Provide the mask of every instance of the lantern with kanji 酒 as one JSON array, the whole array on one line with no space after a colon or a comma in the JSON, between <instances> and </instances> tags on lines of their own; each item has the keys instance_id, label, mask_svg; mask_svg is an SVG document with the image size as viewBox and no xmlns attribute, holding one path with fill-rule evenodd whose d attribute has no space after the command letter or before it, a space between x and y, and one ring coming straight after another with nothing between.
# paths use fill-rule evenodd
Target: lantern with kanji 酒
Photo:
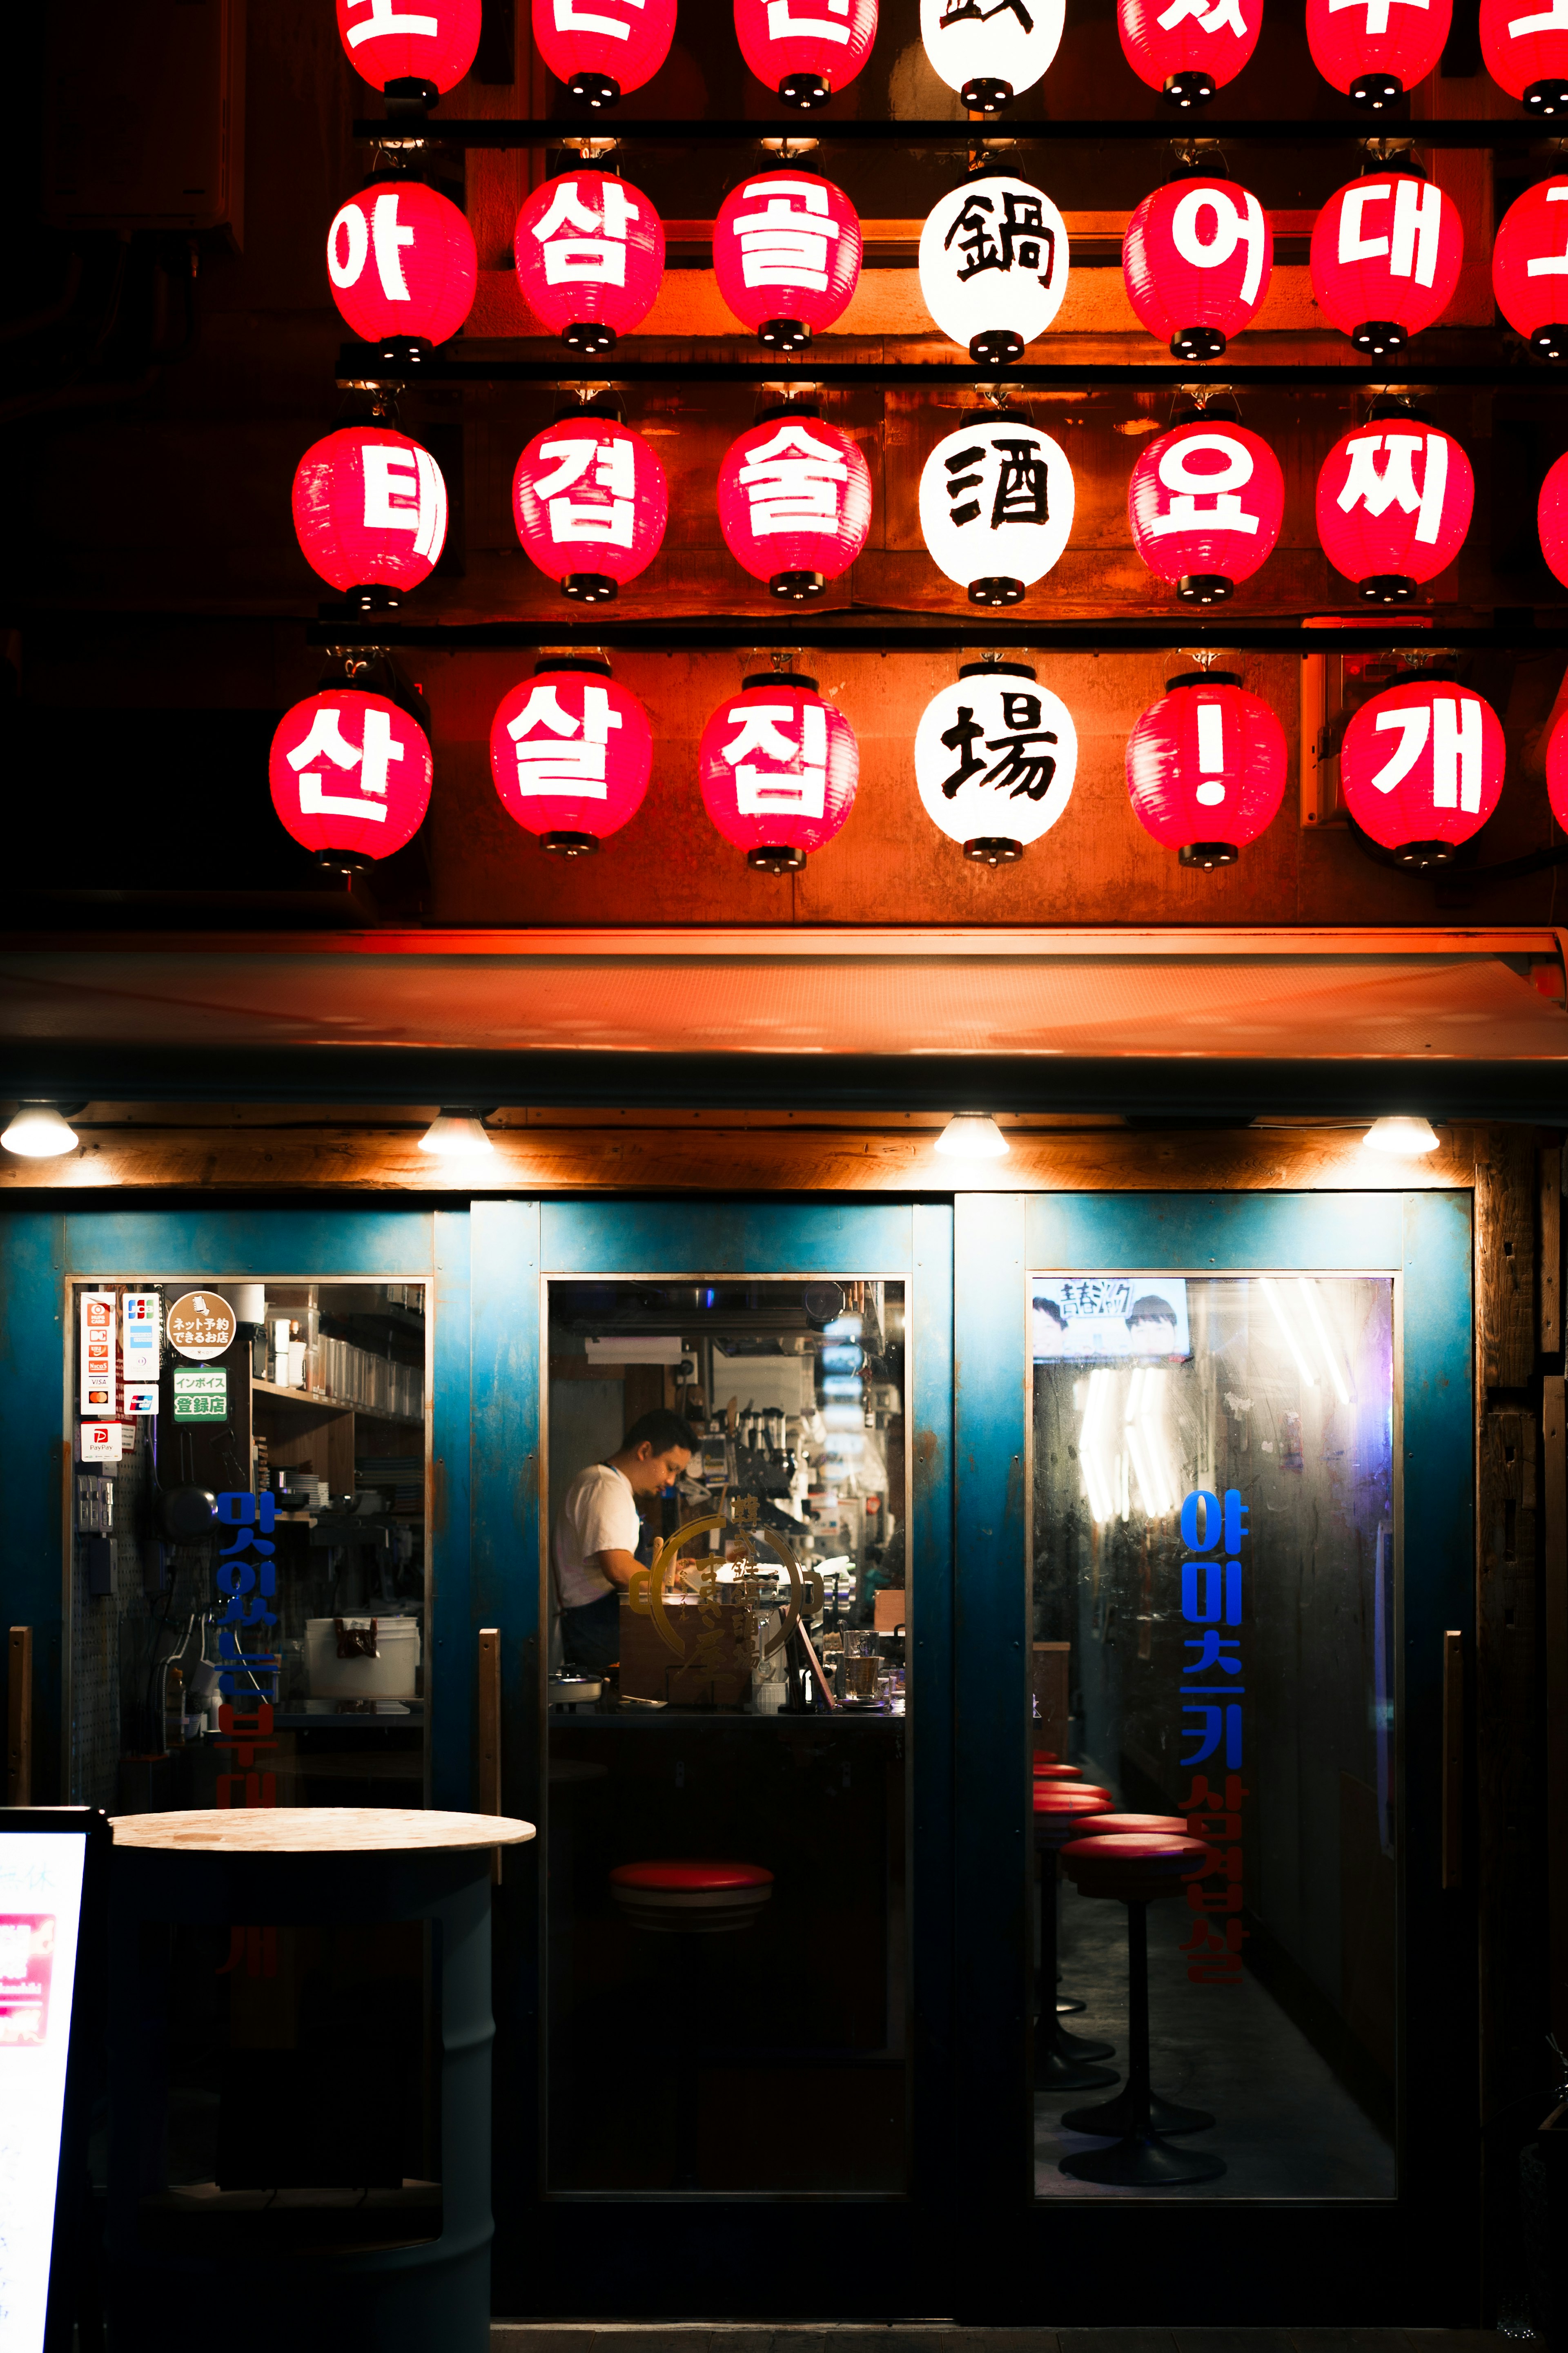
<instances>
[{"instance_id":1,"label":"lantern with kanji \u9152","mask_svg":"<svg viewBox=\"0 0 1568 2353\"><path fill-rule=\"evenodd\" d=\"M1413 172L1372 173L1339 190L1320 211L1310 246L1312 294L1329 323L1348 335L1357 349L1374 358L1404 349L1413 336L1440 317L1457 286L1463 258L1463 232L1458 207L1444 190Z\"/></svg>"},{"instance_id":2,"label":"lantern with kanji \u9152","mask_svg":"<svg viewBox=\"0 0 1568 2353\"><path fill-rule=\"evenodd\" d=\"M289 710L274 733L269 755L269 784L274 808L285 828L325 867L352 872L404 847L417 830L428 807L433 774L432 750L423 727L406 712L383 694L336 687L318 693Z\"/></svg>"},{"instance_id":3,"label":"lantern with kanji \u9152","mask_svg":"<svg viewBox=\"0 0 1568 2353\"><path fill-rule=\"evenodd\" d=\"M1138 819L1156 841L1177 851L1181 865L1208 870L1236 864L1242 849L1260 836L1279 811L1287 781L1288 748L1280 723L1267 703L1244 689L1237 673L1197 670L1173 678L1163 697L1142 715L1129 737L1125 765L1130 798Z\"/></svg>"},{"instance_id":4,"label":"lantern with kanji \u9152","mask_svg":"<svg viewBox=\"0 0 1568 2353\"><path fill-rule=\"evenodd\" d=\"M1128 297L1139 322L1180 360L1211 361L1223 355L1228 339L1250 324L1268 290L1273 268L1273 235L1257 195L1232 182L1185 176L1153 192L1133 212L1122 245L1122 271Z\"/></svg>"},{"instance_id":5,"label":"lantern with kanji \u9152","mask_svg":"<svg viewBox=\"0 0 1568 2353\"><path fill-rule=\"evenodd\" d=\"M870 53L878 29L878 0L733 0L733 20L738 44L749 70L785 104L806 111L822 105L858 76Z\"/></svg>"},{"instance_id":6,"label":"lantern with kanji \u9152","mask_svg":"<svg viewBox=\"0 0 1568 2353\"><path fill-rule=\"evenodd\" d=\"M738 563L779 598L797 602L815 596L855 563L868 539L872 498L868 467L854 440L801 403L771 411L735 440L724 458L718 480L718 513L724 543Z\"/></svg>"},{"instance_id":7,"label":"lantern with kanji \u9152","mask_svg":"<svg viewBox=\"0 0 1568 2353\"><path fill-rule=\"evenodd\" d=\"M546 850L569 857L589 854L636 814L645 797L652 766L652 733L647 713L637 698L614 681L603 657L542 656L531 678L512 688L496 709L490 730L490 760L496 788L506 812Z\"/></svg>"},{"instance_id":8,"label":"lantern with kanji \u9152","mask_svg":"<svg viewBox=\"0 0 1568 2353\"><path fill-rule=\"evenodd\" d=\"M929 554L946 576L965 588L971 604L1005 607L1021 601L1027 588L1053 567L1067 545L1074 517L1075 484L1067 454L1050 436L1003 409L973 413L961 428L937 444L922 468L919 496L921 533Z\"/></svg>"},{"instance_id":9,"label":"lantern with kanji \u9152","mask_svg":"<svg viewBox=\"0 0 1568 2353\"><path fill-rule=\"evenodd\" d=\"M1447 863L1457 847L1478 832L1496 806L1503 786L1506 752L1502 725L1489 704L1468 688L1424 676L1407 679L1374 696L1353 713L1343 735L1340 764L1342 795L1351 818L1373 841L1392 850L1400 863L1417 869Z\"/></svg>"},{"instance_id":10,"label":"lantern with kanji \u9152","mask_svg":"<svg viewBox=\"0 0 1568 2353\"><path fill-rule=\"evenodd\" d=\"M514 261L521 291L530 309L548 332L560 335L570 349L589 356L604 353L641 323L658 298L664 269L665 235L658 215L646 195L622 178L595 171L579 170L546 182L531 193L519 212L513 240Z\"/></svg>"},{"instance_id":11,"label":"lantern with kanji \u9152","mask_svg":"<svg viewBox=\"0 0 1568 2353\"><path fill-rule=\"evenodd\" d=\"M596 112L615 106L622 96L645 86L660 69L668 57L677 20L677 0L532 0L531 21L534 43L548 70L565 85L574 98Z\"/></svg>"},{"instance_id":12,"label":"lantern with kanji \u9152","mask_svg":"<svg viewBox=\"0 0 1568 2353\"><path fill-rule=\"evenodd\" d=\"M460 328L469 312L477 284L477 254L468 219L447 198L416 180L379 181L345 203L334 216L327 239L327 263L333 301L349 329L363 341L377 343L383 359L401 367L416 365Z\"/></svg>"},{"instance_id":13,"label":"lantern with kanji \u9152","mask_svg":"<svg viewBox=\"0 0 1568 2353\"><path fill-rule=\"evenodd\" d=\"M1012 175L988 172L973 177L937 201L923 226L918 254L921 296L935 323L982 364L1001 365L1016 361L1056 316L1066 290L1069 263L1068 236L1061 214L1045 192Z\"/></svg>"},{"instance_id":14,"label":"lantern with kanji \u9152","mask_svg":"<svg viewBox=\"0 0 1568 2353\"><path fill-rule=\"evenodd\" d=\"M740 693L723 701L707 723L699 745L700 785L705 808L721 836L745 851L749 866L772 874L797 871L839 832L853 806L858 777L858 750L852 729L838 710L820 695L816 679L788 671L748 676Z\"/></svg>"},{"instance_id":15,"label":"lantern with kanji \u9152","mask_svg":"<svg viewBox=\"0 0 1568 2353\"><path fill-rule=\"evenodd\" d=\"M994 867L1015 862L1060 819L1070 798L1076 775L1078 739L1072 715L1058 695L1040 684L1032 666L1016 661L986 661L962 665L957 681L939 691L921 714L913 745L916 784L923 807L940 830L962 846L966 860Z\"/></svg>"},{"instance_id":16,"label":"lantern with kanji \u9152","mask_svg":"<svg viewBox=\"0 0 1568 2353\"><path fill-rule=\"evenodd\" d=\"M1136 550L1146 565L1187 601L1204 605L1224 600L1264 563L1278 543L1284 514L1284 480L1279 460L1261 437L1230 418L1199 416L1179 424L1144 448L1132 470L1128 494L1129 525Z\"/></svg>"},{"instance_id":17,"label":"lantern with kanji \u9152","mask_svg":"<svg viewBox=\"0 0 1568 2353\"><path fill-rule=\"evenodd\" d=\"M780 171L742 180L726 197L714 222L712 247L715 276L721 296L735 317L771 350L793 352L834 323L847 307L858 283L862 248L861 227L852 203L834 184L802 172Z\"/></svg>"},{"instance_id":18,"label":"lantern with kanji \u9152","mask_svg":"<svg viewBox=\"0 0 1568 2353\"><path fill-rule=\"evenodd\" d=\"M356 425L342 428L311 446L300 461L293 482L292 512L300 550L318 575L364 612L392 610L405 592L426 578L440 557L447 530L447 496L439 466L423 447L392 427Z\"/></svg>"},{"instance_id":19,"label":"lantern with kanji \u9152","mask_svg":"<svg viewBox=\"0 0 1568 2353\"><path fill-rule=\"evenodd\" d=\"M1455 559L1465 539L1474 505L1474 478L1467 455L1453 438L1406 411L1372 416L1366 425L1342 437L1322 463L1316 489L1316 516L1319 539L1331 562L1370 602L1405 603Z\"/></svg>"}]
</instances>

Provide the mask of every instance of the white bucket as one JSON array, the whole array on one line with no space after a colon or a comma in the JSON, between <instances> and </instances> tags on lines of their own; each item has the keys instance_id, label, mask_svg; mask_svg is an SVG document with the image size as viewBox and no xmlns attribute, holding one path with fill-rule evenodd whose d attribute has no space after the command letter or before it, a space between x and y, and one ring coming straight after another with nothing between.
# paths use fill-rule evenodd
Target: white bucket
<instances>
[{"instance_id":1,"label":"white bucket","mask_svg":"<svg viewBox=\"0 0 1568 2353\"><path fill-rule=\"evenodd\" d=\"M310 1695L321 1698L410 1699L416 1696L416 1673L421 1656L418 1620L408 1617L375 1617L377 1656L338 1657L337 1626L340 1621L332 1618L311 1618L306 1623L305 1662ZM360 1614L342 1618L344 1630L368 1630L374 1620L369 1614Z\"/></svg>"}]
</instances>

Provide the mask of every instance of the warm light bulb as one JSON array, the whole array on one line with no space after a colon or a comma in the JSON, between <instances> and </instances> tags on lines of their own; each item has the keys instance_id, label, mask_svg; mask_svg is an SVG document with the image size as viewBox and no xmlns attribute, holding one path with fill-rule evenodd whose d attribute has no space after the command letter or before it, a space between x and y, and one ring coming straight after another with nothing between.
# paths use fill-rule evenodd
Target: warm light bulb
<instances>
[{"instance_id":1,"label":"warm light bulb","mask_svg":"<svg viewBox=\"0 0 1568 2353\"><path fill-rule=\"evenodd\" d=\"M1432 1126L1423 1116L1398 1115L1380 1117L1373 1122L1363 1139L1364 1147L1393 1156L1410 1157L1421 1155L1438 1148L1439 1140Z\"/></svg>"},{"instance_id":2,"label":"warm light bulb","mask_svg":"<svg viewBox=\"0 0 1568 2353\"><path fill-rule=\"evenodd\" d=\"M0 1138L5 1149L18 1155L40 1159L64 1155L78 1147L79 1136L51 1103L32 1103L20 1106Z\"/></svg>"},{"instance_id":3,"label":"warm light bulb","mask_svg":"<svg viewBox=\"0 0 1568 2353\"><path fill-rule=\"evenodd\" d=\"M419 1149L438 1157L452 1158L490 1155L494 1149L492 1142L479 1118L468 1113L442 1110L419 1142Z\"/></svg>"},{"instance_id":4,"label":"warm light bulb","mask_svg":"<svg viewBox=\"0 0 1568 2353\"><path fill-rule=\"evenodd\" d=\"M1011 1147L994 1119L986 1114L959 1114L952 1117L935 1144L934 1150L944 1155L971 1160L995 1159L1006 1155Z\"/></svg>"}]
</instances>

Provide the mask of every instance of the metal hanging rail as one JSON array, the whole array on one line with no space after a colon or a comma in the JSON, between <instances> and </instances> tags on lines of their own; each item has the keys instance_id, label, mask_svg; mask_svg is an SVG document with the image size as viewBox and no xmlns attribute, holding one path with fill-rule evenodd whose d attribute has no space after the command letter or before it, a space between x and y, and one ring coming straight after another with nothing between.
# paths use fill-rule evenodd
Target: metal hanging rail
<instances>
[{"instance_id":1,"label":"metal hanging rail","mask_svg":"<svg viewBox=\"0 0 1568 2353\"><path fill-rule=\"evenodd\" d=\"M1386 653L1400 649L1426 654L1568 649L1568 624L1533 627L1528 616L1486 627L1415 626L1409 617L1332 627L1174 616L1148 621L997 621L942 617L926 625L904 616L885 621L852 615L798 612L789 617L594 621L588 624L539 619L468 623L404 622L377 617L322 619L306 628L307 643L316 647L416 649L458 652L588 646L614 650L659 652L772 649L880 652L989 650L1109 652L1180 651L1199 649L1293 654Z\"/></svg>"},{"instance_id":2,"label":"metal hanging rail","mask_svg":"<svg viewBox=\"0 0 1568 2353\"><path fill-rule=\"evenodd\" d=\"M358 118L353 124L354 140L388 147L414 142L495 149L565 147L584 141L668 144L763 142L962 147L1120 142L1324 145L1379 142L1460 149L1553 143L1550 129L1529 118L1389 121L1363 116L1326 120L1205 120L1198 118L1071 120L830 120L802 114L786 121L741 119L660 121L607 116L584 119L445 118L435 112L425 119Z\"/></svg>"}]
</instances>

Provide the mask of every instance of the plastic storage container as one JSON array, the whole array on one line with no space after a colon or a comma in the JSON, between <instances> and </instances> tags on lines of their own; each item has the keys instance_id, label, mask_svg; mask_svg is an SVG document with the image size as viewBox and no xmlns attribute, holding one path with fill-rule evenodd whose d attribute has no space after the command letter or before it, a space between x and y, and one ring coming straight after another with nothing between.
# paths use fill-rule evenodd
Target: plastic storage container
<instances>
[{"instance_id":1,"label":"plastic storage container","mask_svg":"<svg viewBox=\"0 0 1568 2353\"><path fill-rule=\"evenodd\" d=\"M419 1625L414 1618L357 1614L342 1618L311 1618L306 1623L305 1661L309 1694L319 1698L413 1699L416 1694L416 1677L421 1656ZM347 1632L366 1633L374 1624L376 1656L339 1657L337 1630L340 1622Z\"/></svg>"}]
</instances>

